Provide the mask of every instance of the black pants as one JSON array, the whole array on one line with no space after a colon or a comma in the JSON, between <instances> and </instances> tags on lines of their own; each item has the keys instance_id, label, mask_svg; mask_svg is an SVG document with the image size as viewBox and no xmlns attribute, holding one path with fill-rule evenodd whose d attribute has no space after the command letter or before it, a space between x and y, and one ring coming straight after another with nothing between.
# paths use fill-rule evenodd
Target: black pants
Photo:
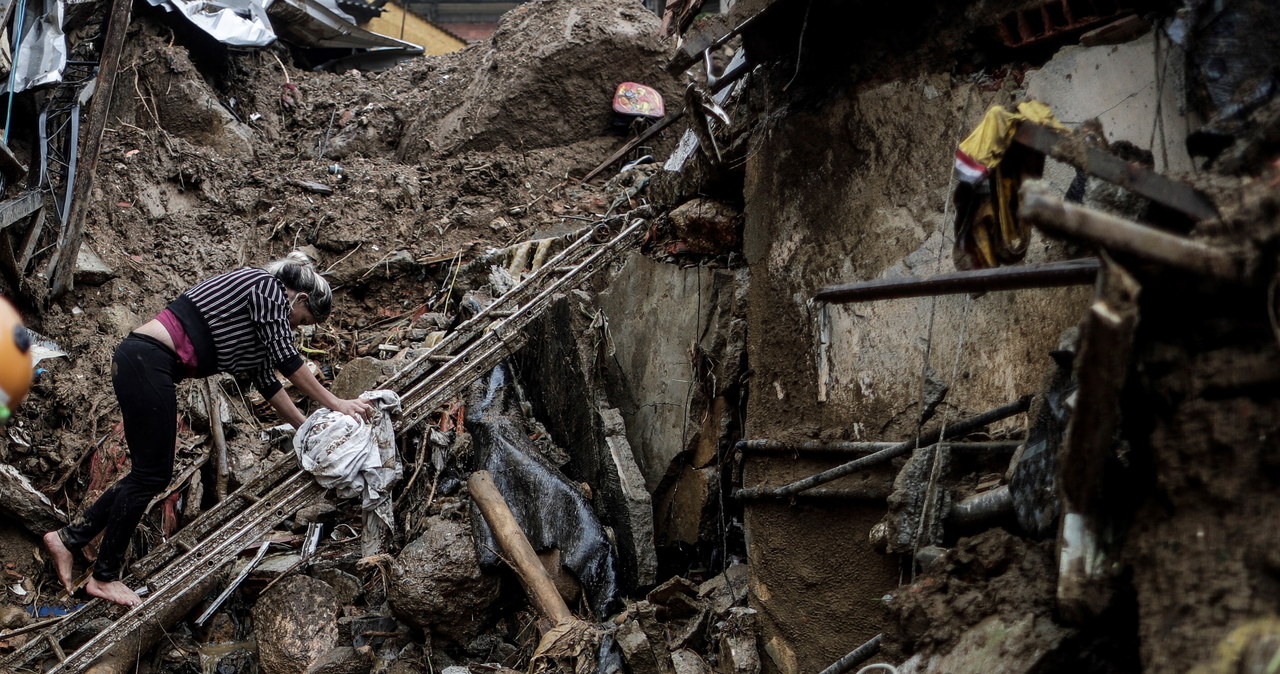
<instances>
[{"instance_id":1,"label":"black pants","mask_svg":"<svg viewBox=\"0 0 1280 674\"><path fill-rule=\"evenodd\" d=\"M150 501L168 485L172 477L176 437L176 383L182 379L179 357L161 342L149 336L134 333L129 335L115 351L112 366L112 382L123 416L125 438L132 463L131 472L112 486L74 522L59 532L63 542L70 550L77 551L105 529L92 577L104 582L119 580L129 542Z\"/></svg>"}]
</instances>

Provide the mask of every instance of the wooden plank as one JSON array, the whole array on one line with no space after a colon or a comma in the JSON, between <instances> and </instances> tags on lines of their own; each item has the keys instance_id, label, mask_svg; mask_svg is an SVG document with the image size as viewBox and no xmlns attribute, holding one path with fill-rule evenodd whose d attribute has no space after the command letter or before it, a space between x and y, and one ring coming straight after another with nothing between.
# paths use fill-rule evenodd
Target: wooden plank
<instances>
[{"instance_id":1,"label":"wooden plank","mask_svg":"<svg viewBox=\"0 0 1280 674\"><path fill-rule=\"evenodd\" d=\"M23 241L18 259L18 273L25 277L26 271L38 245L46 223L45 212L43 205L34 214Z\"/></svg>"},{"instance_id":2,"label":"wooden plank","mask_svg":"<svg viewBox=\"0 0 1280 674\"><path fill-rule=\"evenodd\" d=\"M1029 122L1022 122L1013 140L1018 143L1080 169L1091 175L1119 186L1186 215L1197 221L1216 218L1218 213L1214 205L1202 194L1190 186L1170 179L1139 164L1125 161L1097 147L1087 146L1070 134Z\"/></svg>"},{"instance_id":3,"label":"wooden plank","mask_svg":"<svg viewBox=\"0 0 1280 674\"><path fill-rule=\"evenodd\" d=\"M87 132L82 139L78 154L78 168L72 187L72 204L66 226L59 236L59 250L50 273L52 296L56 298L73 287L73 277L103 139L114 93L114 88L132 8L132 0L113 0L106 27L93 101L90 106Z\"/></svg>"},{"instance_id":4,"label":"wooden plank","mask_svg":"<svg viewBox=\"0 0 1280 674\"><path fill-rule=\"evenodd\" d=\"M1197 241L1115 216L1105 212L1065 202L1040 181L1028 181L1021 188L1018 217L1034 224L1044 230L1084 240L1107 250L1123 252L1154 262L1194 273L1231 281L1243 280L1247 266L1244 257Z\"/></svg>"},{"instance_id":5,"label":"wooden plank","mask_svg":"<svg viewBox=\"0 0 1280 674\"><path fill-rule=\"evenodd\" d=\"M491 529L508 562L524 585L531 601L541 614L557 625L574 621L574 616L557 590L553 580L535 552L488 471L480 470L472 473L467 482L470 495Z\"/></svg>"},{"instance_id":6,"label":"wooden plank","mask_svg":"<svg viewBox=\"0 0 1280 674\"><path fill-rule=\"evenodd\" d=\"M1109 604L1112 591L1108 580L1117 566L1102 534L1108 516L1103 488L1108 462L1113 461L1116 432L1121 422L1121 398L1130 368L1130 356L1139 319L1138 301L1141 288L1137 281L1120 266L1107 260L1099 295L1082 320L1080 343L1075 365L1079 383L1076 406L1066 429L1058 461L1059 466L1058 485L1064 506L1058 542L1059 568L1057 595L1061 612L1079 621L1099 614Z\"/></svg>"},{"instance_id":7,"label":"wooden plank","mask_svg":"<svg viewBox=\"0 0 1280 674\"><path fill-rule=\"evenodd\" d=\"M3 229L28 216L40 208L43 202L42 193L36 189L0 203L0 229Z\"/></svg>"},{"instance_id":8,"label":"wooden plank","mask_svg":"<svg viewBox=\"0 0 1280 674\"><path fill-rule=\"evenodd\" d=\"M670 73L678 75L687 70L701 59L703 52L723 45L756 22L777 4L784 0L742 0L727 13L710 18L704 26L696 32L685 36L684 42L668 64L667 69Z\"/></svg>"}]
</instances>

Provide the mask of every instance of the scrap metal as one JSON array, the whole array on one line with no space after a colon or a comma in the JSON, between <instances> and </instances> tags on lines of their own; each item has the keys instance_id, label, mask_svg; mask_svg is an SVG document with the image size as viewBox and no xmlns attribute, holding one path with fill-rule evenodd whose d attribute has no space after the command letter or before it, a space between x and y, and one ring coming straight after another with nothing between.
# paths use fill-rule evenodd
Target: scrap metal
<instances>
[{"instance_id":1,"label":"scrap metal","mask_svg":"<svg viewBox=\"0 0 1280 674\"><path fill-rule=\"evenodd\" d=\"M41 671L47 674L82 671L148 622L156 620L171 604L227 565L243 550L264 539L268 532L293 513L324 498L325 492L311 475L299 469L292 454L285 456L132 565L124 582L132 587L145 583L152 590L139 606L130 609L97 599L1 660L1 671ZM404 414L395 426L398 434L411 430L439 407L462 392L525 341L521 330L550 306L552 296L583 283L637 244L650 209L642 208L583 230L569 246L440 342L375 388L403 389ZM61 641L100 617L113 622L72 653L62 653ZM603 244L600 239L611 233L609 224L631 221ZM55 661L49 669L41 668L53 653Z\"/></svg>"},{"instance_id":2,"label":"scrap metal","mask_svg":"<svg viewBox=\"0 0 1280 674\"><path fill-rule=\"evenodd\" d=\"M922 277L903 277L833 285L824 287L813 296L813 300L831 303L849 303L904 298L1005 290L1057 287L1094 283L1100 264L1096 258L1081 259L1033 265L1026 265L946 273Z\"/></svg>"},{"instance_id":3,"label":"scrap metal","mask_svg":"<svg viewBox=\"0 0 1280 674\"><path fill-rule=\"evenodd\" d=\"M1018 400L990 411L956 422L945 427L922 435L918 438L905 441L894 446L854 460L803 479L777 487L762 486L740 489L734 492L735 498L744 499L758 498L767 496L780 497L792 496L822 484L833 481L864 468L882 463L924 447L930 446L947 437L963 436L987 425L1025 412L1029 408L1031 396L1024 396Z\"/></svg>"}]
</instances>

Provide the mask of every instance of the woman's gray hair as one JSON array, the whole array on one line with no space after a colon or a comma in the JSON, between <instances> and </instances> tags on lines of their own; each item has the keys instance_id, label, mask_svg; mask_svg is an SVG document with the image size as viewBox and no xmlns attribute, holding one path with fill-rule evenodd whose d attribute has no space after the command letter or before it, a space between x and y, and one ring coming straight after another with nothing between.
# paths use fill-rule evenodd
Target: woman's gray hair
<instances>
[{"instance_id":1,"label":"woman's gray hair","mask_svg":"<svg viewBox=\"0 0 1280 674\"><path fill-rule=\"evenodd\" d=\"M310 258L303 252L295 250L285 257L265 265L264 270L278 278L286 287L299 293L306 293L308 297L307 302L308 309L317 322L322 322L329 316L332 304L332 291L328 282L321 275Z\"/></svg>"}]
</instances>

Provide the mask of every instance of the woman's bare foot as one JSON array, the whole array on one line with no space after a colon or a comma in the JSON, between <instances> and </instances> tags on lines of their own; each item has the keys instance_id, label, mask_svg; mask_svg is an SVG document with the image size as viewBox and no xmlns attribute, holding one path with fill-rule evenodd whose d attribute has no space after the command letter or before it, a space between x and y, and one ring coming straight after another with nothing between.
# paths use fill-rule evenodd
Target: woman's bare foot
<instances>
[{"instance_id":1,"label":"woman's bare foot","mask_svg":"<svg viewBox=\"0 0 1280 674\"><path fill-rule=\"evenodd\" d=\"M119 581L104 582L91 577L86 586L86 591L92 596L100 598L129 607L136 606L141 603L141 599L135 592Z\"/></svg>"},{"instance_id":2,"label":"woman's bare foot","mask_svg":"<svg viewBox=\"0 0 1280 674\"><path fill-rule=\"evenodd\" d=\"M69 595L73 591L73 555L63 544L57 531L49 531L43 537L44 545L52 557L58 577Z\"/></svg>"}]
</instances>

